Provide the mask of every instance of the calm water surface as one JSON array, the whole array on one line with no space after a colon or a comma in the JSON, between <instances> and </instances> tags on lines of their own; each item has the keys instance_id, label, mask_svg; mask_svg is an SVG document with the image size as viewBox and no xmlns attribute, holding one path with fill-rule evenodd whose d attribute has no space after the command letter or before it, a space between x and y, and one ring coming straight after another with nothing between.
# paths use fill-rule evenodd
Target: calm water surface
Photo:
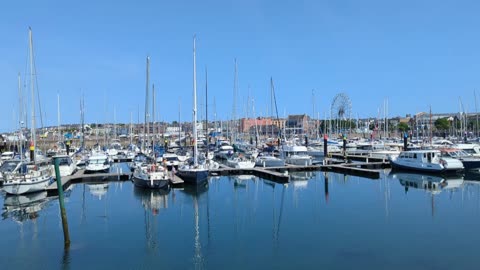
<instances>
[{"instance_id":1,"label":"calm water surface","mask_svg":"<svg viewBox=\"0 0 480 270\"><path fill-rule=\"evenodd\" d=\"M72 243L68 253L63 250L63 236L58 201L54 198L47 198L45 193L16 197L0 196L3 211L0 223L0 261L3 269L252 269L479 269L480 259L478 255L480 215L480 182L467 181L462 178L445 180L410 174L384 174L379 181L330 173L327 180L322 172L297 173L287 186L249 176L212 178L207 185L196 188L187 188L160 192L139 190L130 182L111 182L107 184L75 184L66 200L69 227Z\"/></svg>"}]
</instances>

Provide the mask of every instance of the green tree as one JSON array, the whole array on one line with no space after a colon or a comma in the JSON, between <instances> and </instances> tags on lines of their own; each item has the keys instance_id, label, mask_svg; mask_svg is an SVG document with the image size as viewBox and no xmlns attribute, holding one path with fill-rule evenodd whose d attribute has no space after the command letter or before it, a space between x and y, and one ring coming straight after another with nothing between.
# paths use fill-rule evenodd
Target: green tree
<instances>
[{"instance_id":1,"label":"green tree","mask_svg":"<svg viewBox=\"0 0 480 270\"><path fill-rule=\"evenodd\" d=\"M448 130L450 126L450 125L447 118L440 118L436 120L434 124L437 130L444 131Z\"/></svg>"},{"instance_id":2,"label":"green tree","mask_svg":"<svg viewBox=\"0 0 480 270\"><path fill-rule=\"evenodd\" d=\"M398 130L402 132L405 132L409 130L409 128L408 124L404 122L400 122L398 125Z\"/></svg>"}]
</instances>

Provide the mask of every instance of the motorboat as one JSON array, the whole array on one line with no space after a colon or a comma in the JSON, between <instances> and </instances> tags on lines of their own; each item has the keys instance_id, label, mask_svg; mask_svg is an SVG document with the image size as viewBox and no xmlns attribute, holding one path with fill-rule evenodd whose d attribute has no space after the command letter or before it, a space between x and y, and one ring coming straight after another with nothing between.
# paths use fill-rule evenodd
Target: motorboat
<instances>
[{"instance_id":1,"label":"motorboat","mask_svg":"<svg viewBox=\"0 0 480 270\"><path fill-rule=\"evenodd\" d=\"M70 156L66 155L57 155L53 157L53 163L57 158L59 161L59 166L60 176L62 176L62 177L71 175L77 170L77 166Z\"/></svg>"},{"instance_id":2,"label":"motorboat","mask_svg":"<svg viewBox=\"0 0 480 270\"><path fill-rule=\"evenodd\" d=\"M469 171L472 170L477 170L477 172L480 168L480 159L479 157L475 157L462 150L452 148L448 148L446 149L440 149L442 156L443 157L447 157L457 159L461 161L463 163L464 169Z\"/></svg>"},{"instance_id":3,"label":"motorboat","mask_svg":"<svg viewBox=\"0 0 480 270\"><path fill-rule=\"evenodd\" d=\"M166 166L168 170L172 170L172 166L173 167L176 169L178 169L178 168L181 163L178 157L178 155L171 153L164 153L162 157L162 163Z\"/></svg>"},{"instance_id":4,"label":"motorboat","mask_svg":"<svg viewBox=\"0 0 480 270\"><path fill-rule=\"evenodd\" d=\"M230 159L228 159L227 158L226 165L233 168L238 168L245 169L254 168L255 166L255 161L254 161L251 159L247 158L242 155L240 155Z\"/></svg>"},{"instance_id":5,"label":"motorboat","mask_svg":"<svg viewBox=\"0 0 480 270\"><path fill-rule=\"evenodd\" d=\"M15 154L16 153L9 151L1 153L0 162L3 162L7 160L13 159L15 155Z\"/></svg>"},{"instance_id":6,"label":"motorboat","mask_svg":"<svg viewBox=\"0 0 480 270\"><path fill-rule=\"evenodd\" d=\"M87 164L85 169L85 173L105 173L109 172L110 168L110 164L108 156L100 152L96 152L98 153L93 153L88 159Z\"/></svg>"},{"instance_id":7,"label":"motorboat","mask_svg":"<svg viewBox=\"0 0 480 270\"><path fill-rule=\"evenodd\" d=\"M284 145L283 147L282 145L282 150L283 156L285 160L285 163L293 165L305 166L309 166L312 165L313 161L313 157L307 154L308 150L306 146L296 145Z\"/></svg>"},{"instance_id":8,"label":"motorboat","mask_svg":"<svg viewBox=\"0 0 480 270\"><path fill-rule=\"evenodd\" d=\"M257 157L255 162L255 166L260 167L281 167L285 166L285 162L283 159L270 155L262 154Z\"/></svg>"},{"instance_id":9,"label":"motorboat","mask_svg":"<svg viewBox=\"0 0 480 270\"><path fill-rule=\"evenodd\" d=\"M440 174L447 173L456 173L460 172L464 170L464 165L460 160L452 158L446 157L442 157L440 150L416 150L414 151L402 151L398 157L391 157L390 161L392 169L409 170L419 171L431 173L436 173Z\"/></svg>"}]
</instances>

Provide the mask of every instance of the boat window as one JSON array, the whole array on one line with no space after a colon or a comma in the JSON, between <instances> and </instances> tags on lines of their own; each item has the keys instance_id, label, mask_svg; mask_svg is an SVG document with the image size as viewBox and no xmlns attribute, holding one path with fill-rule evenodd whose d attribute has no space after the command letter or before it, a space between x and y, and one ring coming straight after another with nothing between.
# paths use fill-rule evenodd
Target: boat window
<instances>
[{"instance_id":1,"label":"boat window","mask_svg":"<svg viewBox=\"0 0 480 270\"><path fill-rule=\"evenodd\" d=\"M423 156L425 159L427 157L426 153L424 153Z\"/></svg>"},{"instance_id":2,"label":"boat window","mask_svg":"<svg viewBox=\"0 0 480 270\"><path fill-rule=\"evenodd\" d=\"M417 154L415 153L413 157L415 160L417 158Z\"/></svg>"}]
</instances>

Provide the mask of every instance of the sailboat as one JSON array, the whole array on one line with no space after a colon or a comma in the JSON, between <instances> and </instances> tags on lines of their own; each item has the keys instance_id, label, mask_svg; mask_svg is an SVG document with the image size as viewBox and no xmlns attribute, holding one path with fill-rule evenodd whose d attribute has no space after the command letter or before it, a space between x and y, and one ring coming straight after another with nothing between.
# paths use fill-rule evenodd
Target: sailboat
<instances>
[{"instance_id":1,"label":"sailboat","mask_svg":"<svg viewBox=\"0 0 480 270\"><path fill-rule=\"evenodd\" d=\"M9 172L3 172L3 179L4 183L2 188L6 193L15 195L36 192L45 190L50 183L52 179L53 172L52 168L46 159L40 159L35 153L36 140L35 109L35 100L34 83L35 81L33 77L34 72L33 57L33 40L31 27L29 30L30 67L30 75L31 97L32 97L31 104L32 121L31 128L30 161L24 160L22 155L20 156L20 160L11 160L13 169Z\"/></svg>"},{"instance_id":2,"label":"sailboat","mask_svg":"<svg viewBox=\"0 0 480 270\"><path fill-rule=\"evenodd\" d=\"M153 189L164 188L168 187L169 182L168 175L167 171L162 167L157 165L154 158L147 156L146 160L135 167L133 175L133 180L136 187ZM151 58L147 57L147 71L146 94L145 123L148 126L149 119L148 116L148 109L149 87L149 67L150 59ZM145 133L148 139L149 129L148 127L147 129ZM146 149L143 146L142 149Z\"/></svg>"},{"instance_id":3,"label":"sailboat","mask_svg":"<svg viewBox=\"0 0 480 270\"><path fill-rule=\"evenodd\" d=\"M193 161L180 167L177 173L186 183L195 184L199 184L204 182L208 180L209 170L205 164L199 164L198 159L197 136L197 113L196 90L196 55L195 46L196 38L194 35L193 42L193 124L194 148L194 152Z\"/></svg>"}]
</instances>

